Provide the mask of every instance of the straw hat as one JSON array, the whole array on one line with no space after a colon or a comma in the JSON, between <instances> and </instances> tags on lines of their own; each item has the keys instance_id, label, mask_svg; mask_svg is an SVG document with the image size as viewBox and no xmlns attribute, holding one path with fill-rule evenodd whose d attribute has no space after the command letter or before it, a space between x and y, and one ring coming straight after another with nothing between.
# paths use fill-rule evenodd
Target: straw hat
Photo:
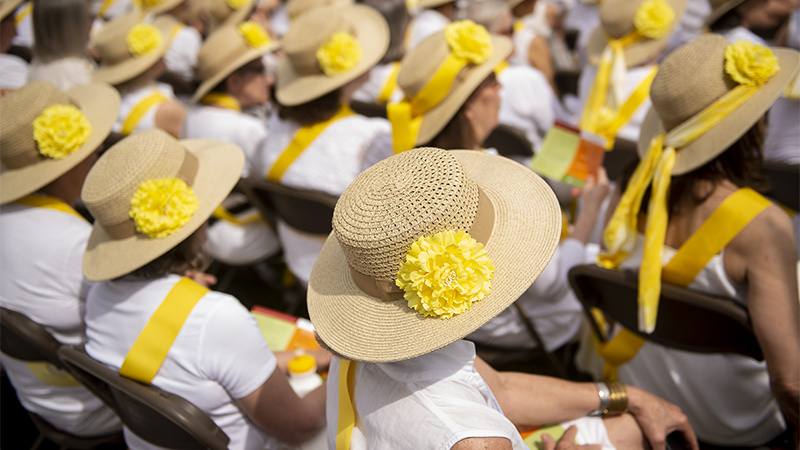
<instances>
[{"instance_id":1,"label":"straw hat","mask_svg":"<svg viewBox=\"0 0 800 450\"><path fill-rule=\"evenodd\" d=\"M86 206L96 221L83 258L83 274L91 281L109 280L130 273L159 257L186 239L204 223L237 183L244 164L244 154L236 145L210 140L177 140L161 130L148 130L127 137L108 150L98 161L87 176L81 196ZM130 215L132 199L144 181L178 177L191 187L199 205L187 223L165 237L150 237L136 230L137 226Z\"/></svg>"},{"instance_id":2,"label":"straw hat","mask_svg":"<svg viewBox=\"0 0 800 450\"><path fill-rule=\"evenodd\" d=\"M420 145L428 142L438 134L454 116L474 91L489 75L496 67L510 55L513 50L513 44L507 37L491 35L492 52L486 61L480 64L466 66L457 76L443 100L423 115L422 123L414 145ZM441 64L449 57L451 50L445 38L445 31L439 31L425 39L404 58L398 73L397 82L407 98L413 98L431 81Z\"/></svg>"},{"instance_id":3,"label":"straw hat","mask_svg":"<svg viewBox=\"0 0 800 450\"><path fill-rule=\"evenodd\" d=\"M453 3L457 0L420 0L417 8L424 9L428 9L433 8L450 3Z\"/></svg>"},{"instance_id":4,"label":"straw hat","mask_svg":"<svg viewBox=\"0 0 800 450\"><path fill-rule=\"evenodd\" d=\"M142 12L146 14L155 14L155 15L167 12L179 6L187 0L139 0L135 3L141 4Z\"/></svg>"},{"instance_id":5,"label":"straw hat","mask_svg":"<svg viewBox=\"0 0 800 450\"><path fill-rule=\"evenodd\" d=\"M513 303L533 282L549 262L558 244L561 217L557 199L545 182L528 168L505 158L476 151L448 151L432 148L409 150L382 161L359 175L338 200L333 217L333 232L328 238L313 268L308 289L308 309L318 335L331 349L349 359L375 363L401 361L426 354L456 342L486 323ZM469 309L448 319L426 317L409 307L401 291L389 293L386 300L367 293L359 287L382 282L391 287L414 241L447 230L466 230L484 246L495 269L488 295L472 304Z\"/></svg>"},{"instance_id":6,"label":"straw hat","mask_svg":"<svg viewBox=\"0 0 800 450\"><path fill-rule=\"evenodd\" d=\"M317 7L330 6L340 7L349 6L355 3L354 0L292 0L286 5L286 10L291 20L294 20L304 13Z\"/></svg>"},{"instance_id":7,"label":"straw hat","mask_svg":"<svg viewBox=\"0 0 800 450\"><path fill-rule=\"evenodd\" d=\"M653 137L674 128L697 114L736 86L725 70L725 50L731 43L720 35L710 34L696 39L673 52L663 61L651 87L652 108L643 122L638 148L641 157L645 154ZM792 80L800 67L800 54L793 50L782 48L772 48L774 55L778 58L780 70L758 89L755 94L711 129L685 147L678 149L672 175L681 175L702 166L723 152L744 134L761 118Z\"/></svg>"},{"instance_id":8,"label":"straw hat","mask_svg":"<svg viewBox=\"0 0 800 450\"><path fill-rule=\"evenodd\" d=\"M160 33L160 39L155 41L147 41L153 45L144 45L142 52L129 43L139 25L144 25L142 13L132 12L116 18L106 24L97 34L94 41L101 60L101 65L93 74L93 80L116 85L132 79L143 73L154 65L161 59L168 49L175 26L173 19L165 16L156 18L149 26L153 27ZM140 51L139 55L135 55L134 51Z\"/></svg>"},{"instance_id":9,"label":"straw hat","mask_svg":"<svg viewBox=\"0 0 800 450\"><path fill-rule=\"evenodd\" d=\"M709 0L712 11L706 18L704 24L704 28L708 28L724 15L747 0Z\"/></svg>"},{"instance_id":10,"label":"straw hat","mask_svg":"<svg viewBox=\"0 0 800 450\"><path fill-rule=\"evenodd\" d=\"M253 22L249 22L251 27L258 27L258 34L264 37L257 43L255 37L252 42L248 39L246 26L238 28L230 27L224 27L214 32L203 44L198 53L197 73L202 82L191 100L194 104L232 73L243 66L261 57L265 54L276 50L279 46L277 42L271 41L265 31Z\"/></svg>"},{"instance_id":11,"label":"straw hat","mask_svg":"<svg viewBox=\"0 0 800 450\"><path fill-rule=\"evenodd\" d=\"M292 23L282 41L285 57L277 72L276 83L276 98L282 105L291 106L302 104L320 97L354 80L368 71L381 60L389 46L389 30L385 20L374 8L361 5L352 5L345 7L319 7L305 13ZM330 76L324 73L317 56L318 50L330 42L332 37L339 32L343 32L354 37L361 49L361 57L355 65L343 74Z\"/></svg>"},{"instance_id":12,"label":"straw hat","mask_svg":"<svg viewBox=\"0 0 800 450\"><path fill-rule=\"evenodd\" d=\"M10 14L14 12L17 8L24 0L0 0L0 20L4 19Z\"/></svg>"},{"instance_id":13,"label":"straw hat","mask_svg":"<svg viewBox=\"0 0 800 450\"><path fill-rule=\"evenodd\" d=\"M93 153L103 142L108 135L117 117L120 106L120 96L113 87L100 83L94 83L74 88L63 93L47 81L41 80L32 82L12 92L0 99L0 162L0 204L6 204L34 192L60 177ZM86 118L91 126L90 134L83 144L71 153L61 159L54 159L41 154L37 142L34 137L34 121L41 116L44 111L55 105L71 105L77 107Z\"/></svg>"},{"instance_id":14,"label":"straw hat","mask_svg":"<svg viewBox=\"0 0 800 450\"><path fill-rule=\"evenodd\" d=\"M506 0L506 2L509 8L513 8L512 9L524 1L525 0Z\"/></svg>"},{"instance_id":15,"label":"straw hat","mask_svg":"<svg viewBox=\"0 0 800 450\"><path fill-rule=\"evenodd\" d=\"M212 32L221 27L226 26L237 26L248 18L255 8L256 0L207 0L206 5L211 18L211 27Z\"/></svg>"},{"instance_id":16,"label":"straw hat","mask_svg":"<svg viewBox=\"0 0 800 450\"><path fill-rule=\"evenodd\" d=\"M635 31L634 18L638 9L647 0L603 0L599 5L600 26L595 29L590 37L586 50L590 60L594 64L599 58L608 43L608 38L619 39ZM665 48L673 34L677 29L686 7L688 0L662 0L674 11L674 19L669 32L657 39L644 38L625 47L625 55L628 68L641 65L650 60Z\"/></svg>"}]
</instances>

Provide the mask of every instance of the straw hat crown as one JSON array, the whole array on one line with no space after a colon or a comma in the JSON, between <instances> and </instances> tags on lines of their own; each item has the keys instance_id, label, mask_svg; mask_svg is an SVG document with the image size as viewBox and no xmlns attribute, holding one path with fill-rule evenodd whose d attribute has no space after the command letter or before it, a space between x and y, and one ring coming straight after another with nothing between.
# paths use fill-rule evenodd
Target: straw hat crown
<instances>
[{"instance_id":1,"label":"straw hat crown","mask_svg":"<svg viewBox=\"0 0 800 450\"><path fill-rule=\"evenodd\" d=\"M737 85L725 71L725 51L730 43L721 35L709 35L704 37L703 45L685 45L674 52L662 63L660 72L654 80L651 89L651 98L655 109L668 131L684 122L710 105Z\"/></svg>"},{"instance_id":2,"label":"straw hat crown","mask_svg":"<svg viewBox=\"0 0 800 450\"><path fill-rule=\"evenodd\" d=\"M289 62L297 74L302 76L322 74L316 55L317 50L327 42L334 33L342 31L352 35L355 31L340 13L330 14L336 10L330 7L315 9L304 15L302 26L291 27L284 37L283 45Z\"/></svg>"},{"instance_id":3,"label":"straw hat crown","mask_svg":"<svg viewBox=\"0 0 800 450\"><path fill-rule=\"evenodd\" d=\"M397 76L397 83L408 98L415 97L435 75L440 65L450 54L451 50L444 36L444 32L438 32L434 37L430 37L422 41L414 51L410 52L403 61ZM469 71L464 69L452 85L457 86Z\"/></svg>"},{"instance_id":4,"label":"straw hat crown","mask_svg":"<svg viewBox=\"0 0 800 450\"><path fill-rule=\"evenodd\" d=\"M633 31L634 31L634 18L637 10L644 0L607 0L602 3L599 9L599 14L601 25L606 34L612 38L617 39L621 38Z\"/></svg>"},{"instance_id":5,"label":"straw hat crown","mask_svg":"<svg viewBox=\"0 0 800 450\"><path fill-rule=\"evenodd\" d=\"M205 2L208 11L212 20L212 31L222 26L235 26L242 22L249 16L255 5L255 0L246 0L242 2L226 0L210 0Z\"/></svg>"},{"instance_id":6,"label":"straw hat crown","mask_svg":"<svg viewBox=\"0 0 800 450\"><path fill-rule=\"evenodd\" d=\"M14 12L19 5L24 1L22 0L0 0L0 20L4 19L5 17Z\"/></svg>"},{"instance_id":7,"label":"straw hat crown","mask_svg":"<svg viewBox=\"0 0 800 450\"><path fill-rule=\"evenodd\" d=\"M287 3L287 12L290 18L293 20L297 18L304 13L319 7L328 6L334 6L338 7L350 5L354 3L354 0L293 0Z\"/></svg>"},{"instance_id":8,"label":"straw hat crown","mask_svg":"<svg viewBox=\"0 0 800 450\"><path fill-rule=\"evenodd\" d=\"M384 161L357 178L340 197L333 218L333 230L350 267L363 274L380 279L394 279L412 243L422 236L430 236L446 230L471 230L478 208L479 191L477 184L469 178L454 155L441 149L425 148L406 152Z\"/></svg>"},{"instance_id":9,"label":"straw hat crown","mask_svg":"<svg viewBox=\"0 0 800 450\"><path fill-rule=\"evenodd\" d=\"M131 13L119 17L102 28L95 38L95 45L100 55L101 60L107 65L114 65L133 57L130 52L126 43L126 37L133 27L141 22L141 16L136 13Z\"/></svg>"},{"instance_id":10,"label":"straw hat crown","mask_svg":"<svg viewBox=\"0 0 800 450\"><path fill-rule=\"evenodd\" d=\"M177 24L171 16L159 16L150 24L160 33L160 41L159 46L148 50L145 54L134 55L129 47L128 38L131 31L136 25L144 24L142 15L136 11L114 19L106 24L97 35L94 41L102 62L101 66L94 72L93 78L98 81L116 84L133 79L157 63L167 50L173 33L176 28Z\"/></svg>"}]
</instances>

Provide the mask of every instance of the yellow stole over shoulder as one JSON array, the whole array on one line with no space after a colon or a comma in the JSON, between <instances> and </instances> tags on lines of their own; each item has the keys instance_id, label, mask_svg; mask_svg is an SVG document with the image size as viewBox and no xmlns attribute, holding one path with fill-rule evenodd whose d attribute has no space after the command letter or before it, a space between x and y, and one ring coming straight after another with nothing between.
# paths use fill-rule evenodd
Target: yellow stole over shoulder
<instances>
[{"instance_id":1,"label":"yellow stole over shoulder","mask_svg":"<svg viewBox=\"0 0 800 450\"><path fill-rule=\"evenodd\" d=\"M174 285L148 322L129 351L119 371L121 375L149 385L166 358L168 352L191 311L198 302L210 290L185 277Z\"/></svg>"},{"instance_id":2,"label":"yellow stole over shoulder","mask_svg":"<svg viewBox=\"0 0 800 450\"><path fill-rule=\"evenodd\" d=\"M267 179L275 182L279 182L283 175L290 166L305 150L328 126L341 119L356 114L348 105L342 105L339 111L329 120L300 128L290 143L279 156L267 174Z\"/></svg>"},{"instance_id":3,"label":"yellow stole over shoulder","mask_svg":"<svg viewBox=\"0 0 800 450\"><path fill-rule=\"evenodd\" d=\"M355 385L355 370L356 362L342 359L339 362L339 375L338 384L339 412L337 423L336 445L335 450L349 450L352 433L356 421L357 413L355 407L354 391Z\"/></svg>"},{"instance_id":4,"label":"yellow stole over shoulder","mask_svg":"<svg viewBox=\"0 0 800 450\"><path fill-rule=\"evenodd\" d=\"M693 235L681 245L674 257L663 267L661 280L686 288L710 261L716 255L749 223L772 203L750 188L741 188L726 198ZM620 332L609 342L598 345L598 353L605 359L604 380L617 380L617 368L633 359L644 342L643 338L623 327Z\"/></svg>"},{"instance_id":5,"label":"yellow stole over shoulder","mask_svg":"<svg viewBox=\"0 0 800 450\"><path fill-rule=\"evenodd\" d=\"M123 122L122 128L120 132L121 134L126 136L132 133L136 128L146 113L152 108L168 101L166 97L158 91L154 91L136 104Z\"/></svg>"},{"instance_id":6,"label":"yellow stole over shoulder","mask_svg":"<svg viewBox=\"0 0 800 450\"><path fill-rule=\"evenodd\" d=\"M85 221L87 220L64 201L54 196L43 194L31 194L15 201L16 203L28 206L54 210L62 212L73 216Z\"/></svg>"}]
</instances>

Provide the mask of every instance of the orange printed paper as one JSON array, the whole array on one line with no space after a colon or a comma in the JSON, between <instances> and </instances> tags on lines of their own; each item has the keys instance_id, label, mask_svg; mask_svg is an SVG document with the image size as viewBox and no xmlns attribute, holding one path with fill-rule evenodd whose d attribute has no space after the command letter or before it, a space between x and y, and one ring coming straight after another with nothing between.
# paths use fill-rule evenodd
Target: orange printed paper
<instances>
[{"instance_id":1,"label":"orange printed paper","mask_svg":"<svg viewBox=\"0 0 800 450\"><path fill-rule=\"evenodd\" d=\"M597 169L602 163L605 151L604 147L597 137L584 133L569 125L557 121L546 136L541 147L531 163L531 169L544 177L563 182L581 188L588 175L597 173Z\"/></svg>"},{"instance_id":2,"label":"orange printed paper","mask_svg":"<svg viewBox=\"0 0 800 450\"><path fill-rule=\"evenodd\" d=\"M272 351L297 350L308 350L320 348L314 336L314 329L312 324L309 320L293 316L271 309L259 306L255 306L251 311L258 323L264 337L269 346Z\"/></svg>"}]
</instances>

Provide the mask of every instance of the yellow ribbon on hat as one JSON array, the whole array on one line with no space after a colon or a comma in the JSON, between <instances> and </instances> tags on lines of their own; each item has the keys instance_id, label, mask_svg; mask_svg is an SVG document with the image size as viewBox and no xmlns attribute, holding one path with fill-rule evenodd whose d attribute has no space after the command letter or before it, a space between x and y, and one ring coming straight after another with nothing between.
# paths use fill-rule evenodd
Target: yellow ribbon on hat
<instances>
[{"instance_id":1,"label":"yellow ribbon on hat","mask_svg":"<svg viewBox=\"0 0 800 450\"><path fill-rule=\"evenodd\" d=\"M400 62L392 62L392 70L390 74L376 99L379 104L386 104L390 99L392 94L397 86L397 75L399 71L400 67Z\"/></svg>"},{"instance_id":2,"label":"yellow ribbon on hat","mask_svg":"<svg viewBox=\"0 0 800 450\"><path fill-rule=\"evenodd\" d=\"M722 121L754 95L759 90L760 86L780 70L777 59L768 48L741 41L726 48L726 72L739 84L708 107L667 133L656 136L652 139L647 152L635 171L602 237L608 250L599 255L597 263L607 268L616 268L631 252L637 236L637 218L646 187L652 183L652 193L647 214L644 255L639 276L639 298L638 327L641 332L650 333L655 329L661 282L661 257L668 218L667 205L668 190L677 150L687 146Z\"/></svg>"}]
</instances>

